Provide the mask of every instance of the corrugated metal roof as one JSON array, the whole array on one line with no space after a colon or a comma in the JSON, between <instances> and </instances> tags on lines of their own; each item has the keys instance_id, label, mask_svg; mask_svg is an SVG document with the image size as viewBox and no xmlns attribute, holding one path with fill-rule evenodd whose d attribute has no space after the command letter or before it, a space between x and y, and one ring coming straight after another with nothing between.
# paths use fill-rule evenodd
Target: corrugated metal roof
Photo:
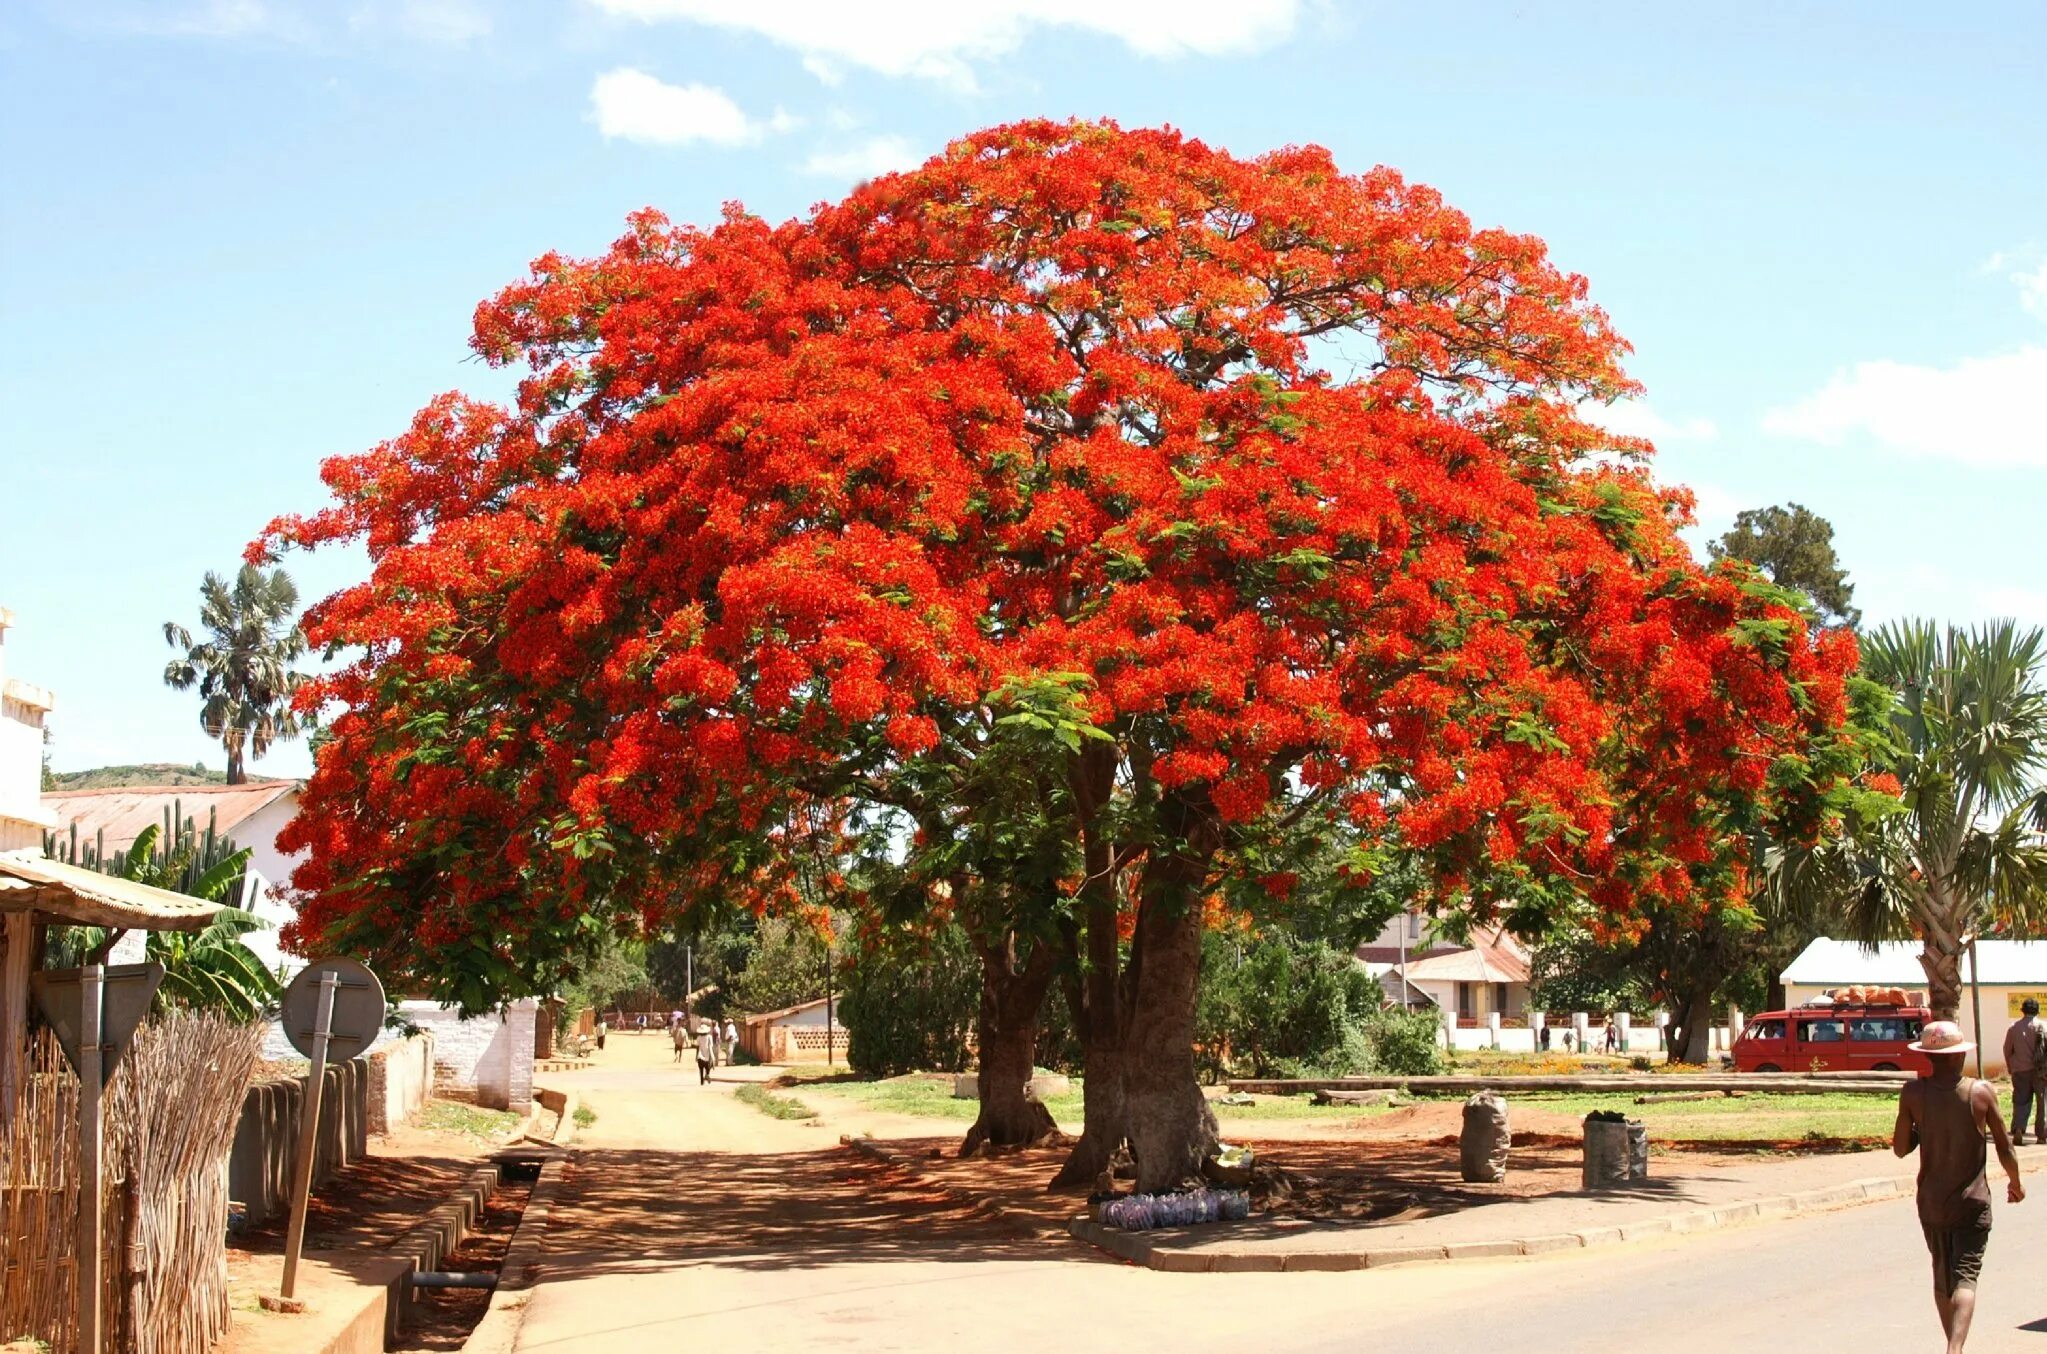
<instances>
[{"instance_id":1,"label":"corrugated metal roof","mask_svg":"<svg viewBox=\"0 0 2047 1354\"><path fill-rule=\"evenodd\" d=\"M1431 955L1418 960L1410 959L1406 967L1407 978L1412 982L1420 980L1501 983L1525 983L1530 980L1531 970L1527 952L1511 937L1502 932L1475 935L1473 947L1452 953Z\"/></svg>"},{"instance_id":2,"label":"corrugated metal roof","mask_svg":"<svg viewBox=\"0 0 2047 1354\"><path fill-rule=\"evenodd\" d=\"M1807 986L1851 985L1924 986L1927 974L1918 961L1921 948L1917 942L1886 942L1873 952L1854 942L1823 938L1814 940L1783 970L1782 982ZM2047 984L2047 942L1983 940L1977 944L1981 973L1974 975L1980 982L1992 984ZM1968 955L1964 953L1961 969L1964 982L1971 978Z\"/></svg>"},{"instance_id":3,"label":"corrugated metal roof","mask_svg":"<svg viewBox=\"0 0 2047 1354\"><path fill-rule=\"evenodd\" d=\"M58 815L57 834L67 836L75 823L81 844L94 841L103 830L108 850L127 848L148 826L160 826L173 803L203 833L211 819L223 835L231 835L233 828L287 792L298 789L296 780L273 780L230 786L142 786L45 793L42 806Z\"/></svg>"},{"instance_id":4,"label":"corrugated metal roof","mask_svg":"<svg viewBox=\"0 0 2047 1354\"><path fill-rule=\"evenodd\" d=\"M38 852L0 853L0 911L33 911L68 923L126 929L191 931L204 928L221 909L222 905L148 886L44 857Z\"/></svg>"}]
</instances>

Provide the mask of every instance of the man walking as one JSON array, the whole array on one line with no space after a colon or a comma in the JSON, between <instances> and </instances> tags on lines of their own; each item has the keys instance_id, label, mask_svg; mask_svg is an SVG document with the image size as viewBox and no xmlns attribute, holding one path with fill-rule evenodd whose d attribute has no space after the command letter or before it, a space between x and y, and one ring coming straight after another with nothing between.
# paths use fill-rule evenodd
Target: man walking
<instances>
[{"instance_id":1,"label":"man walking","mask_svg":"<svg viewBox=\"0 0 2047 1354\"><path fill-rule=\"evenodd\" d=\"M1931 1076L1908 1083L1901 1092L1892 1148L1899 1158L1919 1150L1917 1205L1924 1237L1932 1257L1935 1298L1950 1354L1961 1354L1972 1321L1976 1289L1991 1228L1991 1201L1986 1173L1986 1134L1991 1138L2008 1181L2008 1200L2016 1204L2025 1198L2017 1161L1991 1084L1963 1076L1965 1055L1974 1047L1954 1021L1929 1022L1909 1049L1927 1055L1933 1067Z\"/></svg>"},{"instance_id":2,"label":"man walking","mask_svg":"<svg viewBox=\"0 0 2047 1354\"><path fill-rule=\"evenodd\" d=\"M739 1040L739 1031L732 1018L728 1015L723 1028L724 1054L728 1065L735 1061Z\"/></svg>"},{"instance_id":3,"label":"man walking","mask_svg":"<svg viewBox=\"0 0 2047 1354\"><path fill-rule=\"evenodd\" d=\"M716 1061L717 1039L712 1025L708 1022L699 1028L697 1038L696 1055L700 1076L700 1085L707 1084Z\"/></svg>"},{"instance_id":4,"label":"man walking","mask_svg":"<svg viewBox=\"0 0 2047 1354\"><path fill-rule=\"evenodd\" d=\"M2047 1142L2047 1086L2043 1086L2043 1045L2047 1045L2047 1028L2039 1021L2039 1000L2029 997L2022 1002L2022 1016L2010 1026L2004 1038L2003 1057L2012 1080L2013 1109L2011 1124L2014 1144L2022 1146L2025 1142L2030 1107L2034 1142Z\"/></svg>"}]
</instances>

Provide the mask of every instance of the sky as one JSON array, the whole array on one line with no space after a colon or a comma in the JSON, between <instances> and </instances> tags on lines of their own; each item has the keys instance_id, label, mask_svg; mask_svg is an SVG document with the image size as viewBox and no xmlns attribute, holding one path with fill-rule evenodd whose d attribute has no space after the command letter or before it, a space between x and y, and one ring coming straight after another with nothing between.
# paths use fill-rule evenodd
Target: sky
<instances>
[{"instance_id":1,"label":"sky","mask_svg":"<svg viewBox=\"0 0 2047 1354\"><path fill-rule=\"evenodd\" d=\"M53 764L61 770L132 761L223 762L198 725L196 695L165 688L163 621L195 622L201 574L236 568L242 547L276 514L320 507L319 462L392 437L437 392L506 395L511 378L478 365L466 348L473 309L545 252L599 253L640 206L707 223L728 200L782 220L980 127L1039 114L1171 125L1241 155L1312 141L1355 171L1384 163L1437 188L1478 223L1541 235L1631 341L1646 397L1607 421L1657 440L1659 475L1697 490L1702 543L1743 509L1796 500L1827 517L1869 623L1905 615L2047 622L2047 4L1420 4L1351 0L585 0L505 5L455 0L12 0L0 17L0 604L15 611L7 671L55 691ZM360 576L363 557L345 550L285 560L309 600ZM255 774L303 775L310 759L296 742L252 764Z\"/></svg>"}]
</instances>

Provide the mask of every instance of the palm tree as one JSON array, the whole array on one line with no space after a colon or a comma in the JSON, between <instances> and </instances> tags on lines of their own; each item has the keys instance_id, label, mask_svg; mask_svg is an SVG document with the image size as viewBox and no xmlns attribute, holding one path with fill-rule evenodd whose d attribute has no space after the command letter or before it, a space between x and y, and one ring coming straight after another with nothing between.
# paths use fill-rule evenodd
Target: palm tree
<instances>
[{"instance_id":1,"label":"palm tree","mask_svg":"<svg viewBox=\"0 0 2047 1354\"><path fill-rule=\"evenodd\" d=\"M1868 795L1839 835L1798 866L1825 879L1818 891L1836 899L1846 935L1867 944L1911 935L1920 940L1932 1007L1952 1019L1961 1002L1961 956L1975 937L1989 931L2034 931L2047 921L2047 791L2038 782L2047 765L2047 643L2041 630L2002 621L1965 631L1916 620L1887 624L1864 640L1863 673L1893 691L1891 769L1899 785L1897 798L1872 811Z\"/></svg>"},{"instance_id":2,"label":"palm tree","mask_svg":"<svg viewBox=\"0 0 2047 1354\"><path fill-rule=\"evenodd\" d=\"M183 654L165 666L164 681L176 690L188 690L196 685L203 697L200 726L226 750L228 784L245 783L244 754L261 758L276 739L296 737L302 727L289 702L304 677L289 666L306 652L306 642L294 615L299 598L294 584L281 567L268 573L250 564L240 569L231 585L209 570L201 587L201 623L209 637L196 645L190 632L173 621L163 626L166 642Z\"/></svg>"}]
</instances>

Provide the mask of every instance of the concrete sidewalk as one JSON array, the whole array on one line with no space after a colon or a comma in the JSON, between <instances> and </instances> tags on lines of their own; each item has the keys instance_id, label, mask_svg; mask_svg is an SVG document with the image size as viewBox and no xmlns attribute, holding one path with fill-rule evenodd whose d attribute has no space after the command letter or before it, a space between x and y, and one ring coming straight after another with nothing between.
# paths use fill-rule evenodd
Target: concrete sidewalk
<instances>
[{"instance_id":1,"label":"concrete sidewalk","mask_svg":"<svg viewBox=\"0 0 2047 1354\"><path fill-rule=\"evenodd\" d=\"M1128 1233L1080 1217L1072 1221L1071 1235L1127 1260L1164 1272L1279 1272L1349 1270L1453 1260L1495 1259L1581 1249L1852 1206L1913 1194L1917 1158L1899 1159L1887 1152L1857 1152L1765 1161L1712 1170L1687 1165L1679 1154L1654 1157L1650 1181L1628 1189L1511 1199L1408 1221L1373 1224L1322 1223L1280 1218ZM2022 1167L2047 1162L2047 1147L2020 1148ZM1996 1198L2003 1200L2002 1173L1992 1161L1991 1178Z\"/></svg>"}]
</instances>

